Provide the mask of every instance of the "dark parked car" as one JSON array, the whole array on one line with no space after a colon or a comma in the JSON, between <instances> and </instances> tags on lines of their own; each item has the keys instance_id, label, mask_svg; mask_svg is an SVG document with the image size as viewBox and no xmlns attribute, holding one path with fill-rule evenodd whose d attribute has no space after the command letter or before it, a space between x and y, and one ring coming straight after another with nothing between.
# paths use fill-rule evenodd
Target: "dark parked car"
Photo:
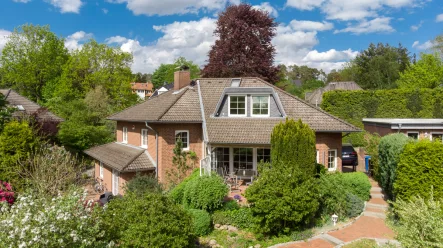
<instances>
[{"instance_id":1,"label":"dark parked car","mask_svg":"<svg viewBox=\"0 0 443 248\"><path fill-rule=\"evenodd\" d=\"M354 170L357 168L355 168L358 164L358 157L357 153L352 146L353 145L347 144L343 144L342 149L342 164L343 166L348 165L355 167L353 168Z\"/></svg>"}]
</instances>

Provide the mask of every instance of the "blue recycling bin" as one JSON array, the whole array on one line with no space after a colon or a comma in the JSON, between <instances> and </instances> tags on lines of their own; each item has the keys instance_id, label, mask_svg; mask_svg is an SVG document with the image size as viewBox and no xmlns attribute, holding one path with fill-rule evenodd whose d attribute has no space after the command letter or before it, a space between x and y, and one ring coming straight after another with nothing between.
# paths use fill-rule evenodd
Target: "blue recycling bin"
<instances>
[{"instance_id":1,"label":"blue recycling bin","mask_svg":"<svg viewBox=\"0 0 443 248\"><path fill-rule=\"evenodd\" d=\"M369 172L369 164L371 157L372 156L366 155L365 158L365 166L366 172Z\"/></svg>"}]
</instances>

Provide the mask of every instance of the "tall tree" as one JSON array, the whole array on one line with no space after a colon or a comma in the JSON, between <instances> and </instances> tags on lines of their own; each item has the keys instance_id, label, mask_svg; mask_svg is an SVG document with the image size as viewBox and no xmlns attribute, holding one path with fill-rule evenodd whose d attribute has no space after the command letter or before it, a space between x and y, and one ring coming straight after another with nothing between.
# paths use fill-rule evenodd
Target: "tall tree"
<instances>
[{"instance_id":1,"label":"tall tree","mask_svg":"<svg viewBox=\"0 0 443 248\"><path fill-rule=\"evenodd\" d=\"M402 47L400 44L398 48L393 47L388 44L384 45L380 42L377 46L371 43L368 49L361 52L351 63L356 70L354 77L354 81L360 85L363 89L388 89L396 87L396 81L399 77L399 73L404 71L410 65L410 58L409 53L406 48Z\"/></svg>"},{"instance_id":2,"label":"tall tree","mask_svg":"<svg viewBox=\"0 0 443 248\"><path fill-rule=\"evenodd\" d=\"M432 48L435 52L439 54L442 59L443 59L443 34L440 34L434 39Z\"/></svg>"},{"instance_id":3,"label":"tall tree","mask_svg":"<svg viewBox=\"0 0 443 248\"><path fill-rule=\"evenodd\" d=\"M179 57L173 64L161 64L154 72L152 76L152 82L155 88L158 88L162 86L165 82L169 83L174 81L174 72L178 70L179 70L180 67L185 66L189 68L191 74L191 78L196 78L200 77L200 70L199 66L195 64L191 61L187 60L183 57Z\"/></svg>"},{"instance_id":4,"label":"tall tree","mask_svg":"<svg viewBox=\"0 0 443 248\"><path fill-rule=\"evenodd\" d=\"M61 74L63 66L69 57L67 50L64 46L64 40L51 32L49 26L36 26L26 24L15 29L13 33L9 36L0 58L0 63L2 66L2 86L13 88L23 95L35 101L42 101L42 90L48 82L55 82Z\"/></svg>"},{"instance_id":5,"label":"tall tree","mask_svg":"<svg viewBox=\"0 0 443 248\"><path fill-rule=\"evenodd\" d=\"M274 64L275 49L271 42L276 33L277 22L266 12L254 8L248 4L241 4L239 5L230 5L224 12L220 13L214 35L219 38L212 47L209 53L209 58L208 63L204 68L202 72L204 77L230 77L253 76L261 78L275 84L278 80L278 68Z\"/></svg>"},{"instance_id":6,"label":"tall tree","mask_svg":"<svg viewBox=\"0 0 443 248\"><path fill-rule=\"evenodd\" d=\"M145 83L150 82L152 77L152 74L143 73L137 72L139 73L133 74L134 82L138 82Z\"/></svg>"},{"instance_id":7,"label":"tall tree","mask_svg":"<svg viewBox=\"0 0 443 248\"><path fill-rule=\"evenodd\" d=\"M400 73L400 77L397 83L400 88L434 88L438 87L443 84L443 62L437 54L421 54L421 58L414 64L410 66L402 73Z\"/></svg>"}]
</instances>

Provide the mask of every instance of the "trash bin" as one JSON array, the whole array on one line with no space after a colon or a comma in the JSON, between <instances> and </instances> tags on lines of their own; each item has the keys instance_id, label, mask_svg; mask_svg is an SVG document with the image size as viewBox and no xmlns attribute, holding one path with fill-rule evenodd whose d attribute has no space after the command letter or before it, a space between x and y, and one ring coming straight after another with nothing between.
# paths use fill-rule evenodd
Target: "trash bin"
<instances>
[{"instance_id":1,"label":"trash bin","mask_svg":"<svg viewBox=\"0 0 443 248\"><path fill-rule=\"evenodd\" d=\"M366 172L369 172L369 168L370 170L369 165L370 161L371 157L372 156L366 155L365 158L365 166Z\"/></svg>"}]
</instances>

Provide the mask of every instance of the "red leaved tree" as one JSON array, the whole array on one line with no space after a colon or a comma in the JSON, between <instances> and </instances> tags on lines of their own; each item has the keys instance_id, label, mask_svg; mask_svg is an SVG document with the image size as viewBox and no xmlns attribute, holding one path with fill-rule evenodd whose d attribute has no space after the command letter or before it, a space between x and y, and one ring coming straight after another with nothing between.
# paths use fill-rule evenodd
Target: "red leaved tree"
<instances>
[{"instance_id":1,"label":"red leaved tree","mask_svg":"<svg viewBox=\"0 0 443 248\"><path fill-rule=\"evenodd\" d=\"M278 79L278 68L273 65L275 52L275 49L271 42L272 38L276 35L277 22L266 12L255 9L250 4L230 5L224 12L220 13L214 33L219 38L212 47L209 53L209 57L208 64L203 68L202 75L205 77L259 77L274 84Z\"/></svg>"}]
</instances>

